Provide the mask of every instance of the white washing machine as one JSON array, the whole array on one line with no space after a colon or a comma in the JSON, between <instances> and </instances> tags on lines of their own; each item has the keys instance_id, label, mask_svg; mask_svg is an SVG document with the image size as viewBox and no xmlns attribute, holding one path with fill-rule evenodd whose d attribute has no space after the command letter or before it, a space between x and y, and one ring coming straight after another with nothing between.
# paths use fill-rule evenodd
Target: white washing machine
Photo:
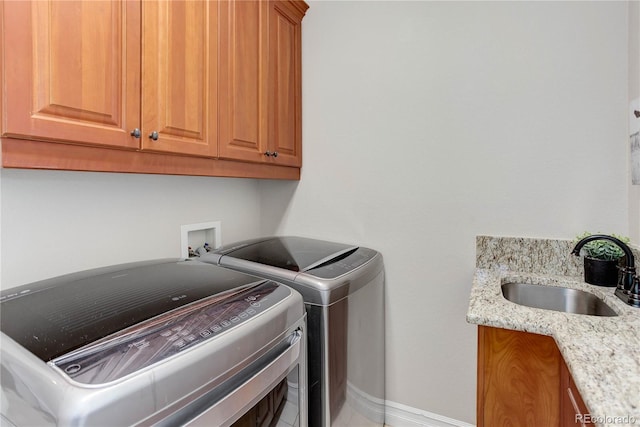
<instances>
[{"instance_id":1,"label":"white washing machine","mask_svg":"<svg viewBox=\"0 0 640 427\"><path fill-rule=\"evenodd\" d=\"M202 257L200 261L209 262L283 283L298 291L303 297L307 313L308 352L309 426L379 426L385 423L385 372L384 269L382 255L373 249L301 237L269 237L240 242L223 247Z\"/></svg>"}]
</instances>

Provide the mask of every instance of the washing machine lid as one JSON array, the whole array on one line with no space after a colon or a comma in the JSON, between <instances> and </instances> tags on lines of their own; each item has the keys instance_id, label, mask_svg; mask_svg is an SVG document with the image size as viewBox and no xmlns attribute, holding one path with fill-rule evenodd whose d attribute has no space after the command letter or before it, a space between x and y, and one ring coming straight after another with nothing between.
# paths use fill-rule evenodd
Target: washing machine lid
<instances>
[{"instance_id":1,"label":"washing machine lid","mask_svg":"<svg viewBox=\"0 0 640 427\"><path fill-rule=\"evenodd\" d=\"M301 294L306 304L330 305L348 296L367 284L383 271L382 255L372 249L300 237L286 236L288 237L269 237L238 242L219 249L211 256L202 257L203 262L217 263L228 268L280 282L293 288Z\"/></svg>"},{"instance_id":2,"label":"washing machine lid","mask_svg":"<svg viewBox=\"0 0 640 427\"><path fill-rule=\"evenodd\" d=\"M152 318L173 311L197 301L218 296L221 302L245 289L251 288L265 281L249 275L194 261L172 260L155 260L157 261L128 264L72 274L6 290L0 294L0 330L42 360L47 362Z\"/></svg>"},{"instance_id":3,"label":"washing machine lid","mask_svg":"<svg viewBox=\"0 0 640 427\"><path fill-rule=\"evenodd\" d=\"M287 236L283 237L274 237L263 239L256 239L238 243L227 249L223 248L220 253L228 256L295 272L305 272L333 262L339 259L343 258L356 251L359 247L344 244L294 236Z\"/></svg>"}]
</instances>

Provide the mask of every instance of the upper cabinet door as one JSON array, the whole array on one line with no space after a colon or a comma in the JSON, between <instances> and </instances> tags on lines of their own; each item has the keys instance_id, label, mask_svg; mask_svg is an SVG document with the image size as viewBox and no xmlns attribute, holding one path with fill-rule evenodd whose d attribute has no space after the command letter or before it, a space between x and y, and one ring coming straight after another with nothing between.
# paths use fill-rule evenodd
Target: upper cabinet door
<instances>
[{"instance_id":1,"label":"upper cabinet door","mask_svg":"<svg viewBox=\"0 0 640 427\"><path fill-rule=\"evenodd\" d=\"M308 7L306 3L298 1L271 1L270 14L269 43L270 47L269 52L269 148L275 163L290 166L301 166L302 135L301 120L301 21Z\"/></svg>"},{"instance_id":2,"label":"upper cabinet door","mask_svg":"<svg viewBox=\"0 0 640 427\"><path fill-rule=\"evenodd\" d=\"M267 120L268 38L268 1L221 1L220 6L220 29L221 27L219 86L220 107L219 152L219 157L251 161L263 161L267 147Z\"/></svg>"},{"instance_id":3,"label":"upper cabinet door","mask_svg":"<svg viewBox=\"0 0 640 427\"><path fill-rule=\"evenodd\" d=\"M5 136L23 137L136 148L140 142L131 135L131 131L139 126L140 108L140 3L125 1L45 1L3 1L4 48L4 81L12 83L4 85L5 106L2 129Z\"/></svg>"},{"instance_id":4,"label":"upper cabinet door","mask_svg":"<svg viewBox=\"0 0 640 427\"><path fill-rule=\"evenodd\" d=\"M207 156L217 156L217 114L218 2L184 1L142 1L143 50L142 69L142 149Z\"/></svg>"}]
</instances>

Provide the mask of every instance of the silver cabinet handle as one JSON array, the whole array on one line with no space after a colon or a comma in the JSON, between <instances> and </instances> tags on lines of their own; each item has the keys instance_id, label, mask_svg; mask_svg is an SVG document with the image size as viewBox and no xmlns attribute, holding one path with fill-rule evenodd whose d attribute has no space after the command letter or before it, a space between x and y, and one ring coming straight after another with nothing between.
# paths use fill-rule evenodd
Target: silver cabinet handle
<instances>
[{"instance_id":1,"label":"silver cabinet handle","mask_svg":"<svg viewBox=\"0 0 640 427\"><path fill-rule=\"evenodd\" d=\"M272 155L273 154L269 151L267 151L263 154L268 157Z\"/></svg>"},{"instance_id":2,"label":"silver cabinet handle","mask_svg":"<svg viewBox=\"0 0 640 427\"><path fill-rule=\"evenodd\" d=\"M159 135L157 131L153 131L153 132L149 134L149 138L157 142Z\"/></svg>"},{"instance_id":3,"label":"silver cabinet handle","mask_svg":"<svg viewBox=\"0 0 640 427\"><path fill-rule=\"evenodd\" d=\"M140 138L141 137L141 133L140 129L136 128L130 132L130 135L136 138Z\"/></svg>"},{"instance_id":4,"label":"silver cabinet handle","mask_svg":"<svg viewBox=\"0 0 640 427\"><path fill-rule=\"evenodd\" d=\"M272 153L272 155L274 158L278 157L278 152L276 151Z\"/></svg>"},{"instance_id":5,"label":"silver cabinet handle","mask_svg":"<svg viewBox=\"0 0 640 427\"><path fill-rule=\"evenodd\" d=\"M278 157L278 153L277 151L271 152L272 151L267 151L263 154L268 157L270 156L275 158Z\"/></svg>"}]
</instances>

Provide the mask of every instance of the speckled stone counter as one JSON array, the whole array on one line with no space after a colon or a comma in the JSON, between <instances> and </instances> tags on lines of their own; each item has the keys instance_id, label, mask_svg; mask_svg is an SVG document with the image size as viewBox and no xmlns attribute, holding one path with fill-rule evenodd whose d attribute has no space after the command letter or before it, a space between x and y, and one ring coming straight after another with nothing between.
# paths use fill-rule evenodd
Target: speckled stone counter
<instances>
[{"instance_id":1,"label":"speckled stone counter","mask_svg":"<svg viewBox=\"0 0 640 427\"><path fill-rule=\"evenodd\" d=\"M553 337L592 416L603 420L600 426L640 425L640 309L630 307L616 297L613 288L600 287L585 283L582 278L582 259L569 254L574 242L561 240L510 238L479 236L477 240L477 267L470 296L467 319L469 323L547 335ZM509 282L520 282L565 287L582 290L595 294L617 312L617 317L588 316L526 307L506 300L501 294L501 284ZM634 256L639 257L634 247Z\"/></svg>"}]
</instances>

